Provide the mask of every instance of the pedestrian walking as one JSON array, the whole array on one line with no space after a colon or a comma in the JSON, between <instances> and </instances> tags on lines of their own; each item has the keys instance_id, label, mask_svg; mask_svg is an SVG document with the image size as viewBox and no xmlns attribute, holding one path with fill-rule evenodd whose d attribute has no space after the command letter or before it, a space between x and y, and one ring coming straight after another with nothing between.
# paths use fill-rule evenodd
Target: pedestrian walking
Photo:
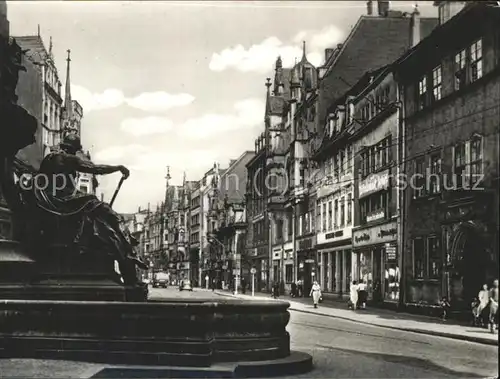
<instances>
[{"instance_id":1,"label":"pedestrian walking","mask_svg":"<svg viewBox=\"0 0 500 379\"><path fill-rule=\"evenodd\" d=\"M481 290L479 291L477 301L477 305L475 308L474 317L475 323L481 326L486 326L488 322L488 318L489 314L488 309L490 301L490 295L487 284L484 284Z\"/></svg>"},{"instance_id":2,"label":"pedestrian walking","mask_svg":"<svg viewBox=\"0 0 500 379\"><path fill-rule=\"evenodd\" d=\"M367 285L365 281L360 281L359 285L358 286L358 304L359 308L364 309L366 309L367 297L368 299Z\"/></svg>"},{"instance_id":3,"label":"pedestrian walking","mask_svg":"<svg viewBox=\"0 0 500 379\"><path fill-rule=\"evenodd\" d=\"M498 314L499 288L499 283L498 279L493 281L493 286L490 291L490 297L489 295L490 305L489 320L490 332L493 334L496 328L498 331L498 322L499 324Z\"/></svg>"},{"instance_id":4,"label":"pedestrian walking","mask_svg":"<svg viewBox=\"0 0 500 379\"><path fill-rule=\"evenodd\" d=\"M296 297L297 293L296 294L297 290L297 284L294 282L292 282L291 285L291 297L294 298Z\"/></svg>"},{"instance_id":5,"label":"pedestrian walking","mask_svg":"<svg viewBox=\"0 0 500 379\"><path fill-rule=\"evenodd\" d=\"M447 298L448 297L443 297L440 302L441 312L442 312L441 315L443 321L446 321L448 316L449 310L451 307L451 306Z\"/></svg>"},{"instance_id":6,"label":"pedestrian walking","mask_svg":"<svg viewBox=\"0 0 500 379\"><path fill-rule=\"evenodd\" d=\"M297 295L298 297L302 297L303 295L303 281L301 280L300 279L297 283Z\"/></svg>"},{"instance_id":7,"label":"pedestrian walking","mask_svg":"<svg viewBox=\"0 0 500 379\"><path fill-rule=\"evenodd\" d=\"M316 281L314 281L310 292L310 296L312 296L314 307L315 308L317 308L319 302L321 297L321 288L318 282Z\"/></svg>"},{"instance_id":8,"label":"pedestrian walking","mask_svg":"<svg viewBox=\"0 0 500 379\"><path fill-rule=\"evenodd\" d=\"M359 298L358 295L358 286L357 281L353 281L350 287L350 302L349 306L352 307L353 310L356 310Z\"/></svg>"}]
</instances>

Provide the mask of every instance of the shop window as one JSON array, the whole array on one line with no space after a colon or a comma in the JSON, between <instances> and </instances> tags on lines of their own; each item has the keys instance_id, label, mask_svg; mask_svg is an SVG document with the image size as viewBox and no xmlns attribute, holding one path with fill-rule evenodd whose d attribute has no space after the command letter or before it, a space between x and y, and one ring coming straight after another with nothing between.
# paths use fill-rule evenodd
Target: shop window
<instances>
[{"instance_id":1,"label":"shop window","mask_svg":"<svg viewBox=\"0 0 500 379\"><path fill-rule=\"evenodd\" d=\"M285 280L287 284L292 283L293 281L293 265L291 264L286 264L285 267Z\"/></svg>"},{"instance_id":2,"label":"shop window","mask_svg":"<svg viewBox=\"0 0 500 379\"><path fill-rule=\"evenodd\" d=\"M384 280L385 280L384 290L385 294L384 299L391 301L396 301L399 299L400 287L400 271L396 261L386 261L385 270L385 276Z\"/></svg>"},{"instance_id":3,"label":"shop window","mask_svg":"<svg viewBox=\"0 0 500 379\"><path fill-rule=\"evenodd\" d=\"M415 279L420 279L424 278L425 272L425 255L424 242L422 238L417 238L413 240L413 270Z\"/></svg>"},{"instance_id":4,"label":"shop window","mask_svg":"<svg viewBox=\"0 0 500 379\"><path fill-rule=\"evenodd\" d=\"M440 279L441 275L441 271L442 261L440 252L438 240L437 236L427 237L428 266L429 279Z\"/></svg>"}]
</instances>

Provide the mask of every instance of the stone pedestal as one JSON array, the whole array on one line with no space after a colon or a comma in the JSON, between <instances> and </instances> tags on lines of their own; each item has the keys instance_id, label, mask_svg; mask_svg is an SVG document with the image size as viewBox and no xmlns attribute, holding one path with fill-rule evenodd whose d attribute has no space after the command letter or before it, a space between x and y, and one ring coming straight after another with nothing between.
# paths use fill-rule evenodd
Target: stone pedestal
<instances>
[{"instance_id":1,"label":"stone pedestal","mask_svg":"<svg viewBox=\"0 0 500 379\"><path fill-rule=\"evenodd\" d=\"M81 254L76 254L63 247L59 248L55 247L47 251L39 252L39 257L31 257L27 255L23 246L19 242L3 240L0 244L0 299L48 300L99 301L147 301L147 287L134 288L124 286L119 283L119 278L114 269L114 260L109 256L97 252Z\"/></svg>"}]
</instances>

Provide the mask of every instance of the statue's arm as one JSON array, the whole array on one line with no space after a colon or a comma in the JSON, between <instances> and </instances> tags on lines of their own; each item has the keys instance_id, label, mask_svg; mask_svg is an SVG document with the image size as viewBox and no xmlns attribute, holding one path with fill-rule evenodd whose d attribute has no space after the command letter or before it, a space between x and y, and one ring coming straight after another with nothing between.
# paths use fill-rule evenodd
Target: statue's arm
<instances>
[{"instance_id":1,"label":"statue's arm","mask_svg":"<svg viewBox=\"0 0 500 379\"><path fill-rule=\"evenodd\" d=\"M124 172L125 170L124 166L106 165L97 165L89 161L80 158L76 156L69 155L61 156L61 158L65 161L61 162L64 166L69 167L74 170L79 172L92 174L97 175L105 175L114 173L119 171Z\"/></svg>"}]
</instances>

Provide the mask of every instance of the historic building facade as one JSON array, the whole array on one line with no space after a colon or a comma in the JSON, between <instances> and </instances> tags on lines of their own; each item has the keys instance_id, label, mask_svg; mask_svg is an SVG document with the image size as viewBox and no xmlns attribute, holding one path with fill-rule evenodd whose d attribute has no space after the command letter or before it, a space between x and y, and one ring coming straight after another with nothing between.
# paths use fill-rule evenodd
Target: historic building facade
<instances>
[{"instance_id":1,"label":"historic building facade","mask_svg":"<svg viewBox=\"0 0 500 379\"><path fill-rule=\"evenodd\" d=\"M61 139L62 120L63 110L63 99L61 93L61 83L56 65L55 64L52 49L52 38L50 41L48 51L39 33L35 36L22 36L14 37L23 50L27 50L25 56L41 68L41 74L43 82L43 95L42 104L43 116L42 125L43 129L42 134L42 139L44 146L44 155L47 155L53 147L58 145Z\"/></svg>"},{"instance_id":2,"label":"historic building facade","mask_svg":"<svg viewBox=\"0 0 500 379\"><path fill-rule=\"evenodd\" d=\"M376 302L391 302L394 306L398 305L400 289L401 255L398 250L398 232L400 228L400 221L398 212L400 201L400 192L397 185L400 166L398 150L399 141L400 109L398 102L398 86L394 79L391 66L389 65L367 75L358 94L352 98L353 119L357 121L351 136L350 141L354 155L353 169L354 179L354 222L352 234L352 279L366 283L370 299Z\"/></svg>"},{"instance_id":3,"label":"historic building facade","mask_svg":"<svg viewBox=\"0 0 500 379\"><path fill-rule=\"evenodd\" d=\"M252 266L255 270L255 286L256 290L269 290L270 283L269 278L269 242L270 228L269 215L267 211L268 187L266 184L267 179L266 166L266 160L268 147L267 143L266 134L262 133L255 141L255 155L247 164L247 174L248 176L246 194L247 198L247 216L248 220L247 243L247 254L250 258L252 262Z\"/></svg>"},{"instance_id":4,"label":"historic building facade","mask_svg":"<svg viewBox=\"0 0 500 379\"><path fill-rule=\"evenodd\" d=\"M248 177L246 169L246 164L256 154L252 151L246 151L238 158L230 161L227 169L220 176L217 193L218 199L212 204L216 206L215 213L217 217L216 225L212 235L213 243L217 244L222 250L222 271L221 280L231 288L236 288L248 282L251 267L245 252L247 223L246 214L246 199L245 194Z\"/></svg>"},{"instance_id":5,"label":"historic building facade","mask_svg":"<svg viewBox=\"0 0 500 379\"><path fill-rule=\"evenodd\" d=\"M500 72L500 8L496 2L472 2L466 5L453 2L435 2L440 8L441 24L428 38L424 39L411 51L400 59L396 68L404 97L405 140L405 170L408 176L416 178L415 183L406 187L404 209L404 252L405 302L409 305L436 305L443 296L449 297L453 308L468 310L471 301L483 284L498 276L498 181Z\"/></svg>"}]
</instances>

